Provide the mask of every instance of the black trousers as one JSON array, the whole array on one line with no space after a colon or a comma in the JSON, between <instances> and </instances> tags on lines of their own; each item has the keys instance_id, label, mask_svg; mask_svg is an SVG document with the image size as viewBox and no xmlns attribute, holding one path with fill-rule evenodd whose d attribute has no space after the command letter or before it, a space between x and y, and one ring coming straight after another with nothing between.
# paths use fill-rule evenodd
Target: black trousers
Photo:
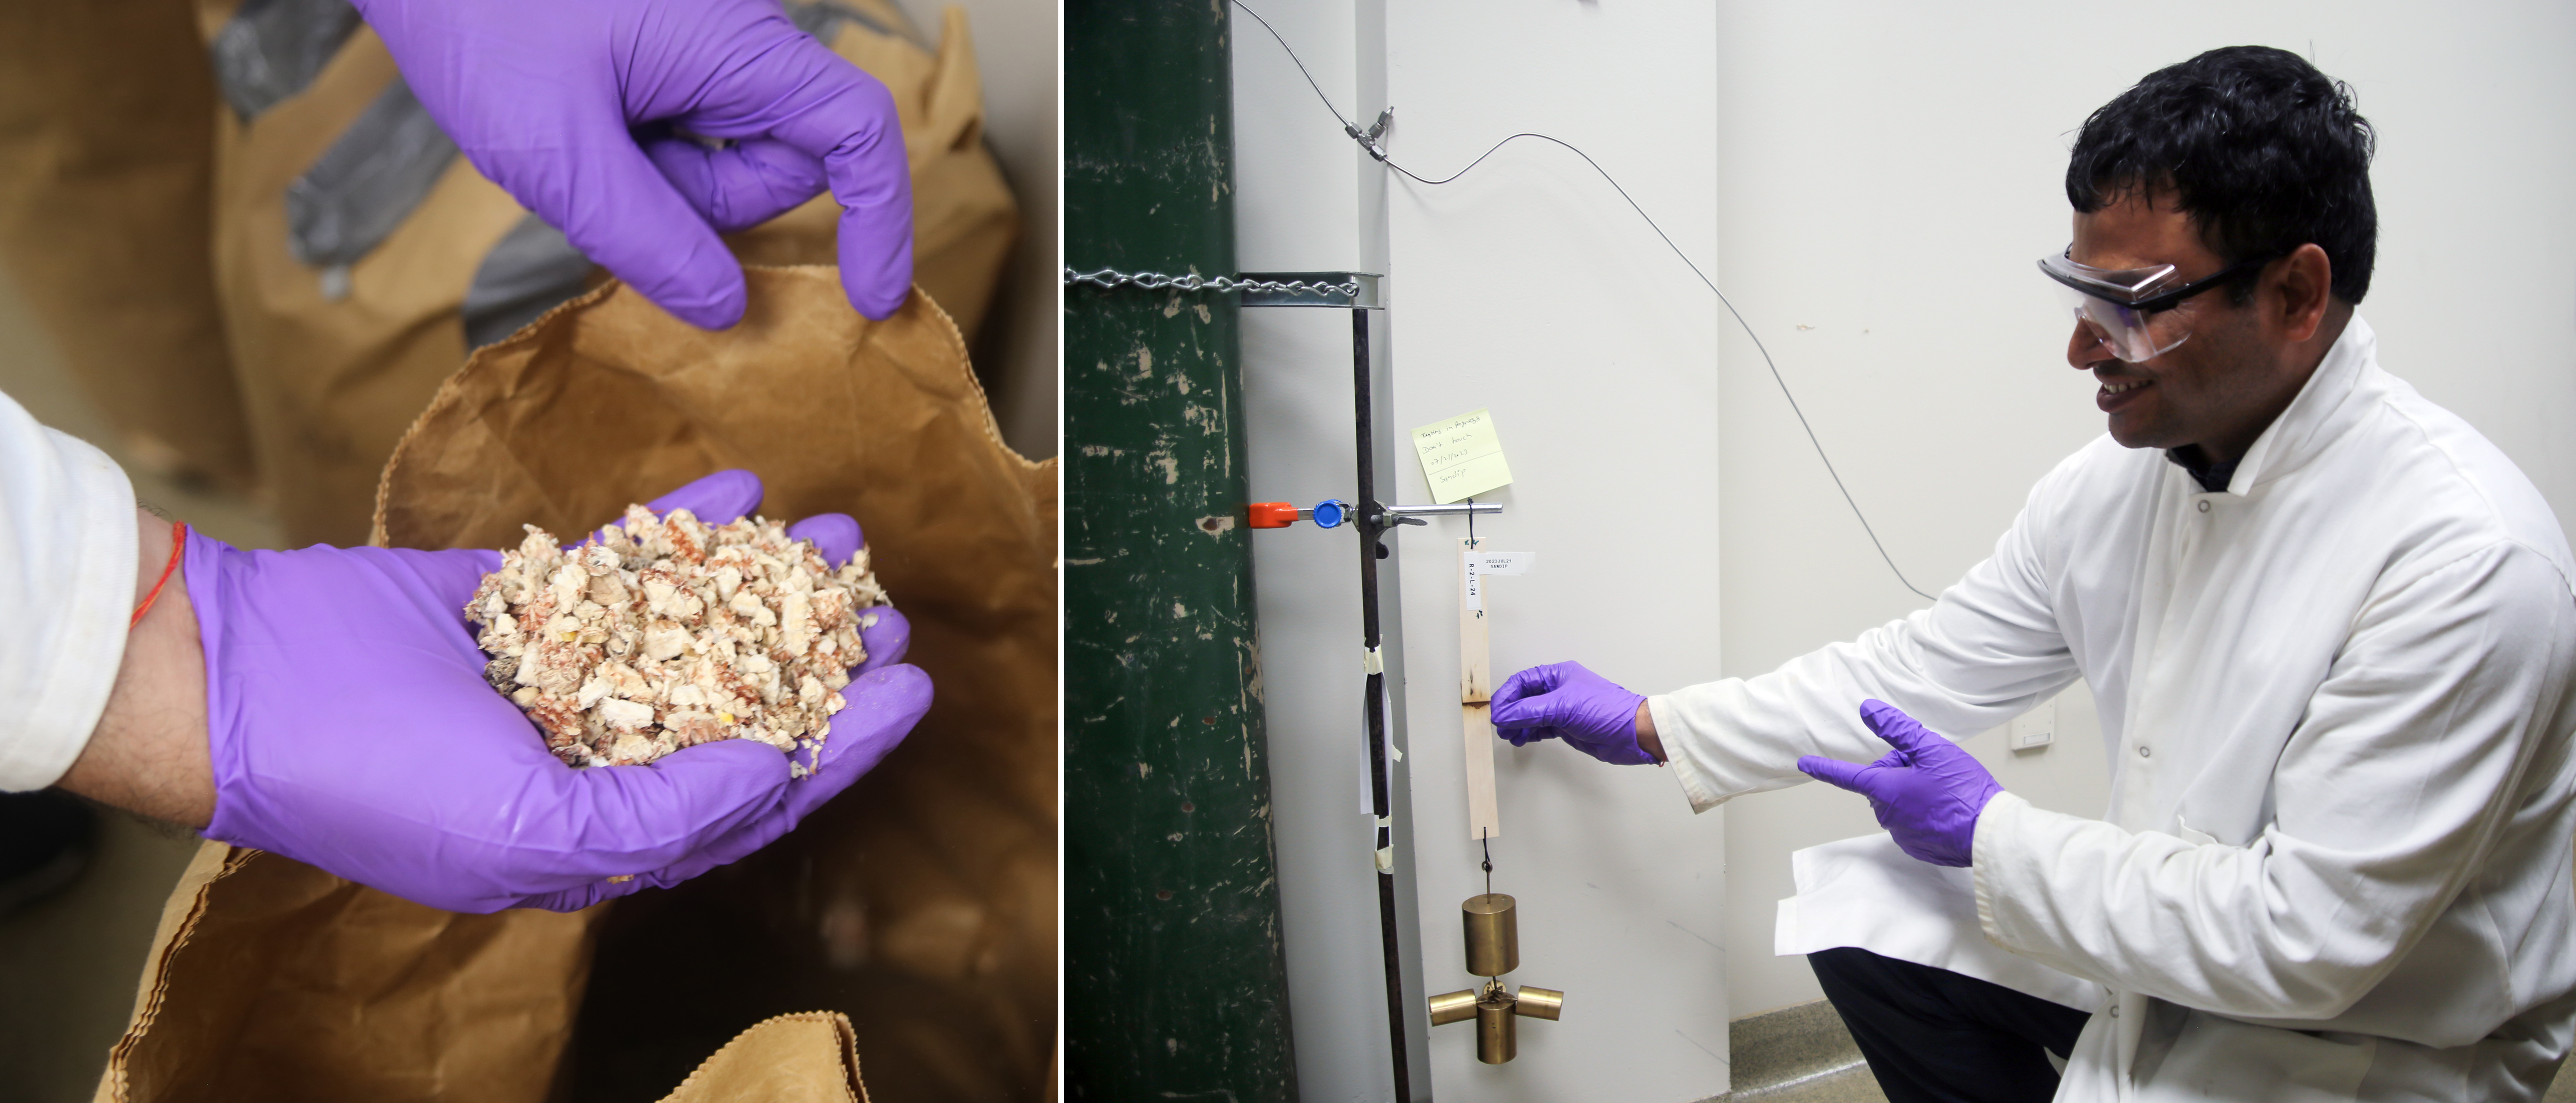
<instances>
[{"instance_id":1,"label":"black trousers","mask_svg":"<svg viewBox=\"0 0 2576 1103\"><path fill-rule=\"evenodd\" d=\"M1811 966L1891 1103L2042 1103L2054 1095L2060 1076L2042 1051L2066 1058L2090 1014L1978 979L1853 948L1838 948L1807 955Z\"/></svg>"}]
</instances>

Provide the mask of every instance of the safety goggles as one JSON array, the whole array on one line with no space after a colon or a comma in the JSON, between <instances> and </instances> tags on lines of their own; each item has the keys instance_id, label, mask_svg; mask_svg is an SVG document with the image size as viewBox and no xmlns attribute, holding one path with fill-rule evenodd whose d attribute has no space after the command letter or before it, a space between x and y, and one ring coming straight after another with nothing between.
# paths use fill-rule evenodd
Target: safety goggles
<instances>
[{"instance_id":1,"label":"safety goggles","mask_svg":"<svg viewBox=\"0 0 2576 1103\"><path fill-rule=\"evenodd\" d=\"M2178 282L2173 264L2111 271L2075 262L2065 253L2042 258L2038 265L2049 278L2059 284L2075 317L2121 360L2133 363L2148 361L2182 344L2191 334L2170 312L2184 300L2264 266L2281 254L2276 252L2247 257L2197 281Z\"/></svg>"}]
</instances>

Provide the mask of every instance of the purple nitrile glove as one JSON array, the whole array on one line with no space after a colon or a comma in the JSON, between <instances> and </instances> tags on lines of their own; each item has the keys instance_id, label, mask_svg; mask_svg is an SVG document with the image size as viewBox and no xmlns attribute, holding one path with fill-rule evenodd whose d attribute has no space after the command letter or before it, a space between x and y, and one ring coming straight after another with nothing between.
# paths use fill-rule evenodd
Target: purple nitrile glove
<instances>
[{"instance_id":1,"label":"purple nitrile glove","mask_svg":"<svg viewBox=\"0 0 2576 1103\"><path fill-rule=\"evenodd\" d=\"M842 208L837 255L846 294L859 312L881 320L900 307L911 287L912 214L907 157L893 99L885 86L795 27L773 0L357 0L359 12L383 40L415 96L478 170L567 237L571 244L673 314L704 329L730 327L746 310L745 278L717 234L755 226L829 189Z\"/></svg>"},{"instance_id":2,"label":"purple nitrile glove","mask_svg":"<svg viewBox=\"0 0 2576 1103\"><path fill-rule=\"evenodd\" d=\"M1921 726L1917 721L1891 705L1872 699L1862 703L1859 714L1871 730L1895 749L1866 767L1816 755L1802 756L1797 767L1818 780L1868 797L1877 819L1907 855L1938 866L1966 867L1972 864L1974 830L1980 812L2002 788L1981 763L1950 740Z\"/></svg>"},{"instance_id":3,"label":"purple nitrile glove","mask_svg":"<svg viewBox=\"0 0 2576 1103\"><path fill-rule=\"evenodd\" d=\"M1563 738L1567 743L1601 761L1613 764L1653 764L1657 761L1638 745L1635 715L1645 698L1611 682L1573 661L1527 668L1512 675L1492 696L1490 715L1499 736L1518 746L1548 738Z\"/></svg>"},{"instance_id":4,"label":"purple nitrile glove","mask_svg":"<svg viewBox=\"0 0 2576 1103\"><path fill-rule=\"evenodd\" d=\"M788 757L774 747L737 739L685 748L648 765L572 769L553 757L533 723L481 678L485 661L460 611L483 575L499 565L498 552L316 547L284 552L238 550L191 530L183 568L205 651L209 740L217 803L206 837L275 852L416 902L462 912L528 906L569 909L651 885L669 885L759 849L871 768L929 708L928 677L898 662L909 641L906 621L883 608L862 635L870 657L842 692L849 705L834 717L817 773L791 781ZM684 506L711 524L733 520L758 503L762 488L748 473L726 471L651 503L656 512ZM790 529L844 560L861 538L849 517L819 514Z\"/></svg>"}]
</instances>

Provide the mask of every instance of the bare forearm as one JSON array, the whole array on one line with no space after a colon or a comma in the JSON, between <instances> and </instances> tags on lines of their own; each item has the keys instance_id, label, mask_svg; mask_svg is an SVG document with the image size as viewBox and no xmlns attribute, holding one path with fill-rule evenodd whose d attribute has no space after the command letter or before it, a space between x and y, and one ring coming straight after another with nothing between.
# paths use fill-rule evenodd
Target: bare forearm
<instances>
[{"instance_id":1,"label":"bare forearm","mask_svg":"<svg viewBox=\"0 0 2576 1103\"><path fill-rule=\"evenodd\" d=\"M1649 705L1642 701L1637 708L1635 719L1635 735L1639 748L1649 755L1658 765L1667 762L1668 758L1654 723Z\"/></svg>"},{"instance_id":2,"label":"bare forearm","mask_svg":"<svg viewBox=\"0 0 2576 1103\"><path fill-rule=\"evenodd\" d=\"M198 623L185 586L185 563L168 581L144 618L130 631L111 697L83 753L59 782L61 788L149 817L202 830L211 820L215 796L208 750L204 663ZM135 603L139 605L160 577L173 552L174 533L172 524L138 509L138 558Z\"/></svg>"}]
</instances>

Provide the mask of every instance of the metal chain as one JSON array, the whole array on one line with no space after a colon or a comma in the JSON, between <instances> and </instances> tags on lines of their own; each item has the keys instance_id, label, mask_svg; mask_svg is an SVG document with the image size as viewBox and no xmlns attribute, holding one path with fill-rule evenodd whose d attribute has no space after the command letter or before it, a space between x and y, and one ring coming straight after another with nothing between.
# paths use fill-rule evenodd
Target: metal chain
<instances>
[{"instance_id":1,"label":"metal chain","mask_svg":"<svg viewBox=\"0 0 2576 1103\"><path fill-rule=\"evenodd\" d=\"M1201 290L1228 291L1243 290L1307 294L1322 297L1333 294L1356 298L1361 290L1356 279L1338 283L1257 280L1223 276L1203 276L1195 273L1178 276L1150 272L1127 273L1105 268L1091 273L1078 273L1067 266L1062 273L1064 285L1087 283L1104 288L1126 285L1151 290L1168 288L1190 291Z\"/></svg>"}]
</instances>

